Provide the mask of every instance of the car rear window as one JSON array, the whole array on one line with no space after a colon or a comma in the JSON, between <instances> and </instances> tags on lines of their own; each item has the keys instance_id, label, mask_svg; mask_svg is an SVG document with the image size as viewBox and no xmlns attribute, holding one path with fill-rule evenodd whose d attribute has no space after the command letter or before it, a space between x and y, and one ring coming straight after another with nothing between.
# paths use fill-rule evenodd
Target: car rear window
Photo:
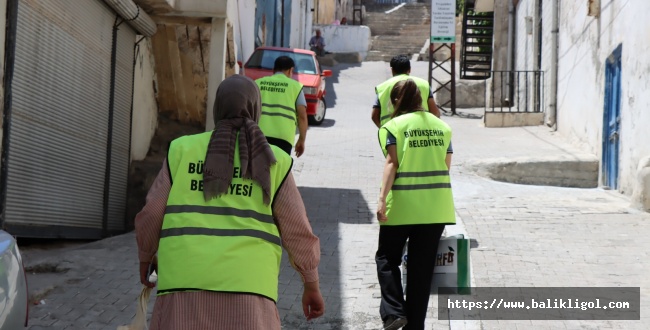
<instances>
[{"instance_id":1,"label":"car rear window","mask_svg":"<svg viewBox=\"0 0 650 330\"><path fill-rule=\"evenodd\" d=\"M293 59L296 66L293 72L308 74L317 74L317 69L312 56L308 54L293 53L273 50L258 50L252 55L245 67L248 68L257 68L273 70L275 59L281 56L287 56Z\"/></svg>"}]
</instances>

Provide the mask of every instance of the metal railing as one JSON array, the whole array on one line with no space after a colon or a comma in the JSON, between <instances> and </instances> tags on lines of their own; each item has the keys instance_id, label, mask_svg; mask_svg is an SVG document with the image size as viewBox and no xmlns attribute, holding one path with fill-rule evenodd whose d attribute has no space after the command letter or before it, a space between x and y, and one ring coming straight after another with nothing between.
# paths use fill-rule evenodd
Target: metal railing
<instances>
[{"instance_id":1,"label":"metal railing","mask_svg":"<svg viewBox=\"0 0 650 330\"><path fill-rule=\"evenodd\" d=\"M544 94L544 71L491 71L492 79L486 80L485 85L486 98L485 109L486 112L531 112L536 113L543 112Z\"/></svg>"}]
</instances>

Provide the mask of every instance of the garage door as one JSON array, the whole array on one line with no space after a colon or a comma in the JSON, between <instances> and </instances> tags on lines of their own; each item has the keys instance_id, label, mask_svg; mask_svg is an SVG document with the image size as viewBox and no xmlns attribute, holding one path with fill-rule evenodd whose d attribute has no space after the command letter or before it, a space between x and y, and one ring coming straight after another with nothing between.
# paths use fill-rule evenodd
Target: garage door
<instances>
[{"instance_id":1,"label":"garage door","mask_svg":"<svg viewBox=\"0 0 650 330\"><path fill-rule=\"evenodd\" d=\"M5 132L6 159L3 223L4 228L14 235L40 237L98 238L109 233L123 231L129 159L130 131L130 113L132 96L134 32L127 24L121 24L117 33L114 96L114 104L111 104L111 59L113 28L117 15L100 0L59 0L55 1L21 0L18 6L15 40L14 70L11 88L11 118L9 132ZM110 114L111 105L113 109L112 121Z\"/></svg>"}]
</instances>

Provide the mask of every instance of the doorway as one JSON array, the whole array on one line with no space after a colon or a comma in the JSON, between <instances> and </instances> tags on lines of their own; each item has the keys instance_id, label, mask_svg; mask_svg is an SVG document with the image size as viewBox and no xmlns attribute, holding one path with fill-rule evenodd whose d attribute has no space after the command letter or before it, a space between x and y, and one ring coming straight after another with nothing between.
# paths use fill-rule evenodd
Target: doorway
<instances>
[{"instance_id":1,"label":"doorway","mask_svg":"<svg viewBox=\"0 0 650 330\"><path fill-rule=\"evenodd\" d=\"M605 96L604 107L603 136L602 171L603 185L611 189L618 189L619 143L620 145L620 116L621 80L621 61L622 45L619 45L606 60Z\"/></svg>"}]
</instances>

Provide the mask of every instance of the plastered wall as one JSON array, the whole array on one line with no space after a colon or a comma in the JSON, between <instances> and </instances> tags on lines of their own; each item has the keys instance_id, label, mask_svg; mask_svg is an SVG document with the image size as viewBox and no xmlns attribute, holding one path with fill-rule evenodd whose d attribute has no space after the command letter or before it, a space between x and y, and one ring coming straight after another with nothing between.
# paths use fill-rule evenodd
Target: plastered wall
<instances>
[{"instance_id":1,"label":"plastered wall","mask_svg":"<svg viewBox=\"0 0 650 330\"><path fill-rule=\"evenodd\" d=\"M134 75L133 110L131 140L131 161L143 160L147 155L150 145L151 140L157 127L158 117L158 110L155 92L156 76L154 58L152 52L151 39L143 39L136 47Z\"/></svg>"}]
</instances>

